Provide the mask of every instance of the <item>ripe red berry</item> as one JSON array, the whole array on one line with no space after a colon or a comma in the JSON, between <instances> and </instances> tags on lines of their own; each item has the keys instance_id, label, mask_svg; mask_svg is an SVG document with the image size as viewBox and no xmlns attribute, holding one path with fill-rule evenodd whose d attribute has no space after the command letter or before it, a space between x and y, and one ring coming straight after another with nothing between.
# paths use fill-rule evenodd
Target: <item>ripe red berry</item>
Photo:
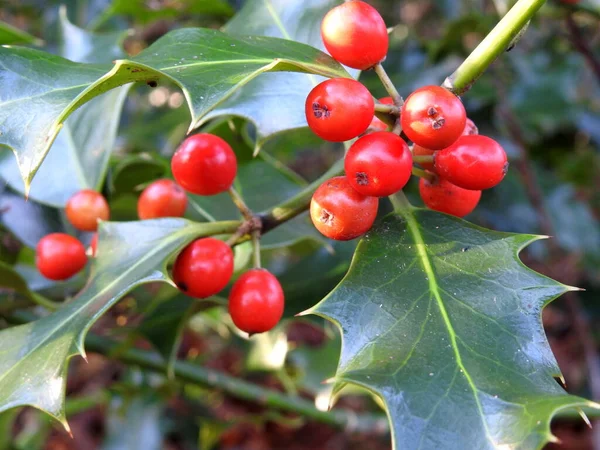
<instances>
[{"instance_id":1,"label":"ripe red berry","mask_svg":"<svg viewBox=\"0 0 600 450\"><path fill-rule=\"evenodd\" d=\"M271 330L281 319L284 309L284 294L281 286L276 277L266 270L262 269L252 269L243 274L234 284L229 296L229 312L234 323L239 329L250 334L261 333Z\"/></svg>"},{"instance_id":2,"label":"ripe red berry","mask_svg":"<svg viewBox=\"0 0 600 450\"><path fill-rule=\"evenodd\" d=\"M69 199L66 206L66 216L70 223L77 229L83 231L93 231L97 230L98 224L98 220L108 220L110 213L108 204L101 194L93 190L87 189L78 192Z\"/></svg>"},{"instance_id":3,"label":"ripe red berry","mask_svg":"<svg viewBox=\"0 0 600 450\"><path fill-rule=\"evenodd\" d=\"M385 131L389 128L387 124L381 120L376 116L374 116L368 128L372 129L375 131ZM392 97L385 97L380 99L379 98L379 103L389 105L393 105L394 103Z\"/></svg>"},{"instance_id":4,"label":"ripe red berry","mask_svg":"<svg viewBox=\"0 0 600 450\"><path fill-rule=\"evenodd\" d=\"M189 192L199 195L214 195L228 190L232 184L237 172L237 162L235 154L229 144L221 138L210 134L202 133L188 137L179 147L173 156L171 163L172 171L177 183Z\"/></svg>"},{"instance_id":5,"label":"ripe red berry","mask_svg":"<svg viewBox=\"0 0 600 450\"><path fill-rule=\"evenodd\" d=\"M173 181L168 179L162 179L154 182L145 188L138 200L137 209L139 218L143 220L164 217L183 217L187 206L187 196L183 189Z\"/></svg>"},{"instance_id":6,"label":"ripe red berry","mask_svg":"<svg viewBox=\"0 0 600 450\"><path fill-rule=\"evenodd\" d=\"M463 129L462 135L475 135L479 134L478 128L475 124L471 119L467 117L464 130Z\"/></svg>"},{"instance_id":7,"label":"ripe red berry","mask_svg":"<svg viewBox=\"0 0 600 450\"><path fill-rule=\"evenodd\" d=\"M439 86L426 86L416 90L406 99L401 112L401 123L404 133L416 144L428 149L437 150L447 147L456 141L465 129L466 119L466 112L459 98L449 91Z\"/></svg>"},{"instance_id":8,"label":"ripe red berry","mask_svg":"<svg viewBox=\"0 0 600 450\"><path fill-rule=\"evenodd\" d=\"M413 156L433 156L436 150L432 150L428 149L414 143L413 148ZM465 126L462 135L478 135L478 129L474 123L471 119L467 118ZM419 165L428 170L434 170L434 166L433 162L420 162Z\"/></svg>"},{"instance_id":9,"label":"ripe red berry","mask_svg":"<svg viewBox=\"0 0 600 450\"><path fill-rule=\"evenodd\" d=\"M202 299L217 294L226 287L232 277L234 265L234 257L231 248L223 241L210 237L196 240L187 246L178 256L173 267L173 280L180 290L190 296Z\"/></svg>"},{"instance_id":10,"label":"ripe red berry","mask_svg":"<svg viewBox=\"0 0 600 450\"><path fill-rule=\"evenodd\" d=\"M357 191L365 196L378 197L388 196L401 190L409 180L412 172L412 155L406 142L394 133L382 131L369 134L360 138L350 147L345 159L345 169L347 182Z\"/></svg>"},{"instance_id":11,"label":"ripe red berry","mask_svg":"<svg viewBox=\"0 0 600 450\"><path fill-rule=\"evenodd\" d=\"M352 68L364 70L368 69L385 59L388 50L389 42L387 28L383 19L377 10L365 2L359 1L350 1L342 4L330 10L323 20L321 27L321 35L326 48L334 59Z\"/></svg>"},{"instance_id":12,"label":"ripe red berry","mask_svg":"<svg viewBox=\"0 0 600 450\"><path fill-rule=\"evenodd\" d=\"M83 269L87 262L84 245L74 237L63 233L53 233L43 237L38 243L36 247L36 265L41 274L46 278L57 281L68 279Z\"/></svg>"},{"instance_id":13,"label":"ripe red berry","mask_svg":"<svg viewBox=\"0 0 600 450\"><path fill-rule=\"evenodd\" d=\"M310 210L311 218L316 228L324 235L329 238L342 241L355 239L368 231L374 223L378 208L378 199L374 197L367 197L353 189L346 177L340 176L324 182L314 193L311 201Z\"/></svg>"},{"instance_id":14,"label":"ripe red berry","mask_svg":"<svg viewBox=\"0 0 600 450\"><path fill-rule=\"evenodd\" d=\"M336 142L340 142L352 139L365 132L374 117L374 100L367 88L356 80L343 78L337 78L324 81L315 87L309 94L306 101L305 111L308 124L315 134L325 140Z\"/></svg>"},{"instance_id":15,"label":"ripe red berry","mask_svg":"<svg viewBox=\"0 0 600 450\"><path fill-rule=\"evenodd\" d=\"M435 171L443 178L456 185L465 189L480 190L492 188L502 181L508 169L507 155L501 146L491 138L480 135L461 136L452 146L436 153L434 160Z\"/></svg>"},{"instance_id":16,"label":"ripe red berry","mask_svg":"<svg viewBox=\"0 0 600 450\"><path fill-rule=\"evenodd\" d=\"M421 197L427 207L431 209L459 217L464 217L475 209L481 197L481 191L477 190L469 190L461 188L452 184L446 180L439 178L432 182L428 181L422 177L419 184L419 189Z\"/></svg>"},{"instance_id":17,"label":"ripe red berry","mask_svg":"<svg viewBox=\"0 0 600 450\"><path fill-rule=\"evenodd\" d=\"M95 257L96 256L98 241L98 234L96 231L93 236L91 241L90 244L91 253L92 257Z\"/></svg>"}]
</instances>

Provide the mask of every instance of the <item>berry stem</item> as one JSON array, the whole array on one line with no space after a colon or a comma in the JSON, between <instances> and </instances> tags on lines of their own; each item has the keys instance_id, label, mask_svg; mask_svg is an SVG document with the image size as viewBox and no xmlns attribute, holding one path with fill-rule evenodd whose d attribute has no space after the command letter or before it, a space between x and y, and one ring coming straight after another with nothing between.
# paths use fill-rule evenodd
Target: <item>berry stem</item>
<instances>
[{"instance_id":1,"label":"berry stem","mask_svg":"<svg viewBox=\"0 0 600 450\"><path fill-rule=\"evenodd\" d=\"M516 3L477 47L473 51L458 68L455 72L444 81L443 86L458 95L464 94L496 58L508 48L513 39L527 24L545 2L545 0L518 0Z\"/></svg>"},{"instance_id":2,"label":"berry stem","mask_svg":"<svg viewBox=\"0 0 600 450\"><path fill-rule=\"evenodd\" d=\"M395 212L404 211L412 207L406 196L403 191L400 191L388 197L393 207Z\"/></svg>"},{"instance_id":3,"label":"berry stem","mask_svg":"<svg viewBox=\"0 0 600 450\"><path fill-rule=\"evenodd\" d=\"M319 178L306 187L300 192L293 197L267 211L262 212L258 215L262 222L262 232L263 234L292 219L305 211L309 208L312 196L318 187L325 181L333 177L342 175L344 172L344 162L343 159L333 164L330 169Z\"/></svg>"},{"instance_id":4,"label":"berry stem","mask_svg":"<svg viewBox=\"0 0 600 450\"><path fill-rule=\"evenodd\" d=\"M374 70L380 79L384 87L389 94L392 98L396 107L400 108L403 105L404 101L402 97L389 77L387 73L380 62L374 66Z\"/></svg>"},{"instance_id":5,"label":"berry stem","mask_svg":"<svg viewBox=\"0 0 600 450\"><path fill-rule=\"evenodd\" d=\"M261 268L261 260L260 237L260 230L254 230L252 233L253 256L254 268Z\"/></svg>"},{"instance_id":6,"label":"berry stem","mask_svg":"<svg viewBox=\"0 0 600 450\"><path fill-rule=\"evenodd\" d=\"M436 175L432 173L419 168L413 167L412 169L412 173L413 175L418 177L423 178L431 182L432 182L436 179Z\"/></svg>"},{"instance_id":7,"label":"berry stem","mask_svg":"<svg viewBox=\"0 0 600 450\"><path fill-rule=\"evenodd\" d=\"M240 211L245 220L249 221L254 217L253 213L247 205L241 195L237 192L233 186L231 186L228 191L231 197L233 202Z\"/></svg>"},{"instance_id":8,"label":"berry stem","mask_svg":"<svg viewBox=\"0 0 600 450\"><path fill-rule=\"evenodd\" d=\"M412 159L414 163L422 164L423 163L433 163L434 161L434 156L432 155L413 155Z\"/></svg>"},{"instance_id":9,"label":"berry stem","mask_svg":"<svg viewBox=\"0 0 600 450\"><path fill-rule=\"evenodd\" d=\"M398 116L400 111L397 106L380 103L375 103L375 111L377 112L389 114Z\"/></svg>"},{"instance_id":10,"label":"berry stem","mask_svg":"<svg viewBox=\"0 0 600 450\"><path fill-rule=\"evenodd\" d=\"M60 304L48 299L45 297L41 295L34 292L32 292L31 299L34 303L47 309L51 311L57 310L61 306Z\"/></svg>"}]
</instances>

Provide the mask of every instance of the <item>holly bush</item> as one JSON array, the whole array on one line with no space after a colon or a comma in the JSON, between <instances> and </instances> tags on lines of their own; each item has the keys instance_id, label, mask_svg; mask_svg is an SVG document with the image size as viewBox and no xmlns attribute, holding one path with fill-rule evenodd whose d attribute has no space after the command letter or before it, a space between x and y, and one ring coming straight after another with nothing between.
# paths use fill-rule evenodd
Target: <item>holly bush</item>
<instances>
[{"instance_id":1,"label":"holly bush","mask_svg":"<svg viewBox=\"0 0 600 450\"><path fill-rule=\"evenodd\" d=\"M59 7L52 2L8 2L0 14L0 51L0 218L2 241L0 251L0 448L40 448L70 430L71 418L99 407L103 412L102 448L214 448L321 448L323 441L311 441L305 420L372 436L399 449L536 449L556 440L550 427L553 416L598 415L597 388L594 326L578 285L597 292L600 233L597 222L600 67L592 35L600 17L600 6L591 0L544 5L543 0L414 2L314 0L218 0L162 2L73 0ZM562 294L587 358L589 392L581 382L569 393L542 325L542 309ZM304 429L300 442L282 444L269 426ZM257 445L239 436L239 423L267 430ZM82 440L74 427L75 448L93 448ZM380 448L368 439L360 448ZM90 374L101 377L91 388Z\"/></svg>"}]
</instances>

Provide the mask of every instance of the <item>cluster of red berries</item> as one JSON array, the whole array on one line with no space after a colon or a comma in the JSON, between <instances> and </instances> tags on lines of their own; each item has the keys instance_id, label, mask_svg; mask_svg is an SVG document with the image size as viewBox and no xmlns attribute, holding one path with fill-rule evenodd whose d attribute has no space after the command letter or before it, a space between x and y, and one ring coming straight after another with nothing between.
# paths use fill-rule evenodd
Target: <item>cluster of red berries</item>
<instances>
[{"instance_id":1,"label":"cluster of red berries","mask_svg":"<svg viewBox=\"0 0 600 450\"><path fill-rule=\"evenodd\" d=\"M167 217L183 217L187 206L187 192L199 195L215 195L226 191L231 188L237 172L237 162L235 154L229 144L218 136L207 134L197 134L186 139L175 152L171 162L171 169L176 182L168 179L157 180L145 188L138 200L137 209L139 218L143 220ZM209 237L195 240L180 252L173 266L172 276L175 283L181 291L193 297L203 299L216 295L228 285L233 275L234 267L234 256L231 247L223 241ZM234 283L229 295L229 311L233 321L238 328L251 334L264 332L273 328L282 317L284 306L284 293L276 277L264 269L255 268L241 275ZM86 251L82 243L74 237L63 233L54 233L41 238L36 249L36 264L41 274L52 280L65 280L80 272L87 263ZM99 220L108 220L110 213L108 204L102 195L92 190L81 190L69 200L66 207L66 215L70 223L80 231L93 232L97 230ZM91 254L95 257L98 237L96 232L91 241Z\"/></svg>"},{"instance_id":2,"label":"cluster of red berries","mask_svg":"<svg viewBox=\"0 0 600 450\"><path fill-rule=\"evenodd\" d=\"M467 116L461 100L447 89L436 86L426 86L416 90L402 103L398 98L397 110L402 131L413 144L412 152L406 141L375 116L375 101L366 87L354 79L340 78L325 81L316 86L307 97L305 111L309 127L322 139L335 142L347 141L359 137L348 150L345 159L345 176L335 177L323 183L313 195L310 212L313 223L322 234L335 240L350 240L360 236L370 229L377 215L379 197L389 196L403 189L411 177L414 161L426 169L420 181L420 194L425 204L432 209L461 217L471 212L479 202L481 190L493 187L503 179L508 166L506 153L498 143L487 137L479 135L476 127ZM363 70L371 69L385 59L388 49L388 34L384 21L375 8L361 1L350 1L334 8L326 15L322 23L321 32L325 46L334 59L350 67ZM379 100L380 104L394 106L394 99L389 97Z\"/></svg>"}]
</instances>

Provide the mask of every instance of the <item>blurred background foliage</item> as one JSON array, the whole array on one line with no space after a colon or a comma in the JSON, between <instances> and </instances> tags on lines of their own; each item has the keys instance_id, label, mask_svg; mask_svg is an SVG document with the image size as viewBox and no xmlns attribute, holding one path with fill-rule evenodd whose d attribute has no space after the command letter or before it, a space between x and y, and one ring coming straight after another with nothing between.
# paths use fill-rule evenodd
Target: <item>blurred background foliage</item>
<instances>
[{"instance_id":1,"label":"blurred background foliage","mask_svg":"<svg viewBox=\"0 0 600 450\"><path fill-rule=\"evenodd\" d=\"M505 182L484 194L481 206L468 218L475 223L498 230L552 235L554 239L533 244L522 256L527 265L564 283L585 288L585 292L571 293L544 310L544 325L571 392L599 399L600 276L600 0L584 0L577 5L551 1L545 5L516 46L489 69L462 100L481 132L499 140L508 151L512 166ZM88 362L73 360L69 373L67 412L74 439L35 410L14 410L0 414L0 449L269 449L386 449L390 444L384 429L357 433L345 432L299 417L279 414L210 390L183 385L91 353ZM286 321L275 332L249 342L232 331L220 297L201 305L165 286L140 287L123 300L94 327L95 332L119 338L120 352L135 345L158 350L169 361L180 358L273 388L312 398L319 409L327 409L328 387L320 382L334 374L340 343L337 331L317 319L293 319L293 315L315 304L336 285L348 267L355 243L328 243L315 233L304 216L266 237L263 257L268 268L278 275L287 294ZM57 142L33 184L32 200L23 200L10 153L0 154L0 172L7 182L0 186L0 313L28 306L33 292L62 302L82 287L83 276L58 285L42 278L33 267L33 247L48 232L70 229L59 206L80 186L71 173L69 152L79 152L86 184L102 189L110 202L114 220L136 220L136 198L149 181L169 175L169 158L187 130L190 114L179 89L162 83L159 87L139 86L118 90L91 103L83 113L99 119L86 129L71 118L73 143ZM31 45L80 61L106 61L139 52L171 29L190 26L223 27L244 4L240 0L3 0L0 4L0 43ZM373 0L393 30L390 53L385 66L403 95L424 84L441 84L512 5L509 0ZM342 153L341 147L321 142L304 128L276 135L263 143L259 157L252 159L257 131L246 120L219 118L205 126L233 143L241 163L239 183L250 205L260 211L284 199L324 172ZM578 419L557 421L556 432L567 449L593 449L592 434ZM193 198L187 216L197 220L233 218L236 213L225 200ZM354 388L340 398L339 406L355 412L379 412L377 402ZM378 98L386 94L373 73L364 73L361 79ZM250 250L242 244L236 252L236 266L240 271L248 262ZM95 128L105 151L97 152L88 135ZM412 201L418 204L414 180L407 190ZM265 183L279 188L265 190ZM89 234L78 236L87 243Z\"/></svg>"}]
</instances>

